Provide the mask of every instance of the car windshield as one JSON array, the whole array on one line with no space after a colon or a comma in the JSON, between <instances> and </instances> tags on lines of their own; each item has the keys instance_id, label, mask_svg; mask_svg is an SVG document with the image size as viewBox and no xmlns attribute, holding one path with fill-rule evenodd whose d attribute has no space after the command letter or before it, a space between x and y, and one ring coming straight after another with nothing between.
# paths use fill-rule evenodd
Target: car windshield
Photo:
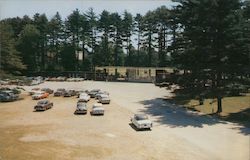
<instances>
[{"instance_id":1,"label":"car windshield","mask_svg":"<svg viewBox=\"0 0 250 160\"><path fill-rule=\"evenodd\" d=\"M135 115L135 119L138 120L147 120L149 118L145 115Z\"/></svg>"},{"instance_id":2,"label":"car windshield","mask_svg":"<svg viewBox=\"0 0 250 160\"><path fill-rule=\"evenodd\" d=\"M37 103L41 105L42 104L47 104L49 102L47 101L40 101Z\"/></svg>"},{"instance_id":3,"label":"car windshield","mask_svg":"<svg viewBox=\"0 0 250 160\"><path fill-rule=\"evenodd\" d=\"M82 103L83 104L78 104L77 107L79 109L86 109L87 105L86 107L86 104Z\"/></svg>"}]
</instances>

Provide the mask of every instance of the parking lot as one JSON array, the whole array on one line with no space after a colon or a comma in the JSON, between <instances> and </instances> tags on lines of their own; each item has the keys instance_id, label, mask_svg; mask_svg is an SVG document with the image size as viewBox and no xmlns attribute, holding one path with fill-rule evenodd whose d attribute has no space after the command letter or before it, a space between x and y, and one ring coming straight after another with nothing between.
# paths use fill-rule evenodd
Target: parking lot
<instances>
[{"instance_id":1,"label":"parking lot","mask_svg":"<svg viewBox=\"0 0 250 160\"><path fill-rule=\"evenodd\" d=\"M24 160L31 159L35 160L52 159L88 160L93 159L112 160L126 160L130 159L137 160L152 160L156 159L181 160L233 160L238 159L245 160L249 160L249 148L250 144L249 133L249 128L243 128L235 124L221 121L215 118L201 115L167 103L163 99L171 95L169 91L164 88L160 88L148 83L133 83L105 82L86 81L82 82L46 82L34 87L47 87L53 89L61 88L72 89L101 89L110 93L111 103L104 106L105 110L105 116L91 116L89 112L85 115L74 115L77 101L77 97L53 97L51 94L48 99L54 103L53 108L43 112L34 112L33 108L37 101L32 99L26 92L22 94L23 100L6 103L0 103L0 160ZM152 130L138 131L130 124L130 117L136 113L143 113L148 114L154 125ZM89 110L96 100L92 98L87 104ZM29 90L35 86L25 86L25 90Z\"/></svg>"}]
</instances>

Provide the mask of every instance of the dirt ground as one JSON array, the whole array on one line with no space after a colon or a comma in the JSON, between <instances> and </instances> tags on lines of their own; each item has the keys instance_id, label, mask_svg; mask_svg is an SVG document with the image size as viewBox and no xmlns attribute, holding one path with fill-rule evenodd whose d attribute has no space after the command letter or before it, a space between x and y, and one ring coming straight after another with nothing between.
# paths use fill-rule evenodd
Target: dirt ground
<instances>
[{"instance_id":1,"label":"dirt ground","mask_svg":"<svg viewBox=\"0 0 250 160\"><path fill-rule=\"evenodd\" d=\"M87 115L74 115L77 99L76 97L67 98L50 96L48 99L55 103L53 108L44 112L34 112L33 108L37 101L33 100L25 92L22 95L23 100L7 103L0 103L0 160L26 160L30 159L35 160L98 160L129 160L127 159L139 160L233 160L237 159L242 160L250 160L250 129L236 124L219 120L213 117L205 116L195 112L188 111L181 107L164 102L163 98L171 95L169 91L163 88L156 87L152 84L84 81L85 82L45 82L37 87L77 89L94 89L98 88L110 92L111 104L105 106L105 116L91 116L88 111ZM154 124L153 130L143 131L136 131L130 124L130 117L135 113L147 113ZM96 100L92 99L87 103L89 110ZM28 86L24 89L28 90L38 86Z\"/></svg>"}]
</instances>

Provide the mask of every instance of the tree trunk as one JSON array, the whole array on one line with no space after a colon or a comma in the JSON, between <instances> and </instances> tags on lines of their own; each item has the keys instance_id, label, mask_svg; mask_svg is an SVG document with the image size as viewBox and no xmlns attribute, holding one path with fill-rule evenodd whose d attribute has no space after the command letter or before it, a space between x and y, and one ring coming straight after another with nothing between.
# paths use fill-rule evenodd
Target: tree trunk
<instances>
[{"instance_id":1,"label":"tree trunk","mask_svg":"<svg viewBox=\"0 0 250 160\"><path fill-rule=\"evenodd\" d=\"M221 113L222 111L222 97L221 96L217 96L217 113Z\"/></svg>"}]
</instances>

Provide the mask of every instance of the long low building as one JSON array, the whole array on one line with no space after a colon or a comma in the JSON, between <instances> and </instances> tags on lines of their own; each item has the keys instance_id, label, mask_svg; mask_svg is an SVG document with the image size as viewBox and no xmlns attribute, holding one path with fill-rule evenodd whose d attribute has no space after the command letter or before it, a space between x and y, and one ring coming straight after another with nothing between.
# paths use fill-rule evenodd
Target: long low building
<instances>
[{"instance_id":1,"label":"long low building","mask_svg":"<svg viewBox=\"0 0 250 160\"><path fill-rule=\"evenodd\" d=\"M170 74L175 72L175 70L174 68L164 67L132 67L114 66L103 66L101 67L95 67L95 71L100 73L104 73L108 76L113 77L118 77L116 78L121 79L123 78L129 81L146 82L155 82L157 74L162 73L164 73L163 77Z\"/></svg>"}]
</instances>

